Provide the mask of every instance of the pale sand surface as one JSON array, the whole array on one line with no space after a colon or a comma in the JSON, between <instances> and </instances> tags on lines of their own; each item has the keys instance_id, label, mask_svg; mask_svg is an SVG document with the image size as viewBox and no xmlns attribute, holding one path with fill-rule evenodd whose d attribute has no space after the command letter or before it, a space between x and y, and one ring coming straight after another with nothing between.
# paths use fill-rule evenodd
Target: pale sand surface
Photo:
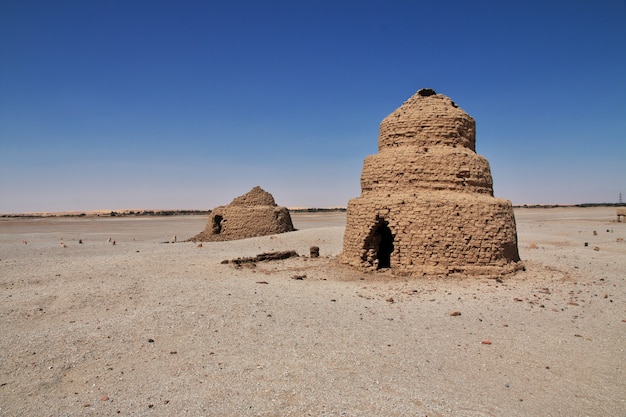
<instances>
[{"instance_id":1,"label":"pale sand surface","mask_svg":"<svg viewBox=\"0 0 626 417\"><path fill-rule=\"evenodd\" d=\"M181 241L203 230L207 216L144 218L0 219L0 416L88 416L92 415L205 416L626 416L626 242L626 223L616 223L615 208L516 209L521 255L527 270L498 282L492 279L409 279L393 277L389 272L364 274L336 265L333 257L341 251L345 213L293 214L296 232L238 241L197 244ZM320 246L320 259L297 258L238 269L219 261L266 252L293 249L306 256L311 245ZM176 234L179 243L165 244Z\"/></svg>"}]
</instances>

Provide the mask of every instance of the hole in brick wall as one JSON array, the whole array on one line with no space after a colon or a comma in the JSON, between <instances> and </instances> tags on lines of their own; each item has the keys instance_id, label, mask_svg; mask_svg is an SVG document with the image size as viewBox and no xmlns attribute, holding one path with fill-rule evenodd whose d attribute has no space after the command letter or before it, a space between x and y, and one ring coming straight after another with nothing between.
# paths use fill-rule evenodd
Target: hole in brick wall
<instances>
[{"instance_id":1,"label":"hole in brick wall","mask_svg":"<svg viewBox=\"0 0 626 417\"><path fill-rule=\"evenodd\" d=\"M366 240L365 245L367 259L366 260L369 264L376 265L376 269L391 268L391 255L394 250L394 237L388 225L388 222L381 218L377 218L377 223L373 226L369 235Z\"/></svg>"},{"instance_id":2,"label":"hole in brick wall","mask_svg":"<svg viewBox=\"0 0 626 417\"><path fill-rule=\"evenodd\" d=\"M214 215L212 227L213 234L220 234L222 229L222 223L223 217L219 215L216 215L215 217Z\"/></svg>"},{"instance_id":3,"label":"hole in brick wall","mask_svg":"<svg viewBox=\"0 0 626 417\"><path fill-rule=\"evenodd\" d=\"M427 88L423 88L418 91L418 94L423 97L427 97L432 95L436 95L437 94L434 89Z\"/></svg>"},{"instance_id":4,"label":"hole in brick wall","mask_svg":"<svg viewBox=\"0 0 626 417\"><path fill-rule=\"evenodd\" d=\"M381 225L377 230L381 237L378 253L378 257L379 261L378 268L391 268L391 254L394 249L394 241L393 236L389 228L385 225Z\"/></svg>"}]
</instances>

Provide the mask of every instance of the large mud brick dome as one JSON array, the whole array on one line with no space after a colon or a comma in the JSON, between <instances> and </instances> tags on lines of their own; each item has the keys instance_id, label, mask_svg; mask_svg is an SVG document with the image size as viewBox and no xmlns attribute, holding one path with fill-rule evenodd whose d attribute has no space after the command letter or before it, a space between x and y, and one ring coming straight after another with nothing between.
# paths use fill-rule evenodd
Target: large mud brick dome
<instances>
[{"instance_id":1,"label":"large mud brick dome","mask_svg":"<svg viewBox=\"0 0 626 417\"><path fill-rule=\"evenodd\" d=\"M381 122L377 154L365 158L361 178L362 195L349 201L341 262L367 269L391 268L395 274L414 276L447 274L484 275L499 275L520 269L515 219L510 201L493 197L492 179L488 160L475 153L475 121L449 98L430 89L422 89Z\"/></svg>"},{"instance_id":2,"label":"large mud brick dome","mask_svg":"<svg viewBox=\"0 0 626 417\"><path fill-rule=\"evenodd\" d=\"M228 206L221 206L213 209L203 232L190 239L194 241L219 241L234 240L294 231L291 217L287 208L278 206L271 194L256 186L249 192L236 198Z\"/></svg>"}]
</instances>

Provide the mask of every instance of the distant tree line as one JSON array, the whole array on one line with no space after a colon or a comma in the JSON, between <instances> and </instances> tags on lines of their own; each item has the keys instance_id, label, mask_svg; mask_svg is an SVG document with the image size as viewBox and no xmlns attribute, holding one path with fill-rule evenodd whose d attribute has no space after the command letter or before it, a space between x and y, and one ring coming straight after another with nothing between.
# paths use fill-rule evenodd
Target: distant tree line
<instances>
[{"instance_id":1,"label":"distant tree line","mask_svg":"<svg viewBox=\"0 0 626 417\"><path fill-rule=\"evenodd\" d=\"M593 207L619 207L626 206L626 203L584 203L580 204L576 204L562 205L557 204L549 205L545 204L525 205L514 205L513 208L555 208L578 207L582 208Z\"/></svg>"},{"instance_id":2,"label":"distant tree line","mask_svg":"<svg viewBox=\"0 0 626 417\"><path fill-rule=\"evenodd\" d=\"M344 208L299 208L297 209L291 209L288 211L295 213L308 213L327 212L344 212L348 209Z\"/></svg>"},{"instance_id":3,"label":"distant tree line","mask_svg":"<svg viewBox=\"0 0 626 417\"><path fill-rule=\"evenodd\" d=\"M124 210L122 211L111 211L107 213L82 212L80 213L34 213L12 214L0 214L0 218L30 218L53 217L73 218L74 217L117 217L140 216L165 216L188 215L207 215L211 213L211 210L141 210L137 211L129 210Z\"/></svg>"},{"instance_id":4,"label":"distant tree line","mask_svg":"<svg viewBox=\"0 0 626 417\"><path fill-rule=\"evenodd\" d=\"M129 216L165 216L188 215L207 215L211 213L211 210L148 210L134 211L131 210L127 211L111 211L108 215L112 217Z\"/></svg>"}]
</instances>

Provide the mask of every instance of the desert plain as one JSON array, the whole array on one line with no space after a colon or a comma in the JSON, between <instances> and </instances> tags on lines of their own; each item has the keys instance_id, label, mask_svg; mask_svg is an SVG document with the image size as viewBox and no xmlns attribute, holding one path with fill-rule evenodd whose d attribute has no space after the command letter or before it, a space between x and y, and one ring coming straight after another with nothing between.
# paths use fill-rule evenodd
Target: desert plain
<instances>
[{"instance_id":1,"label":"desert plain","mask_svg":"<svg viewBox=\"0 0 626 417\"><path fill-rule=\"evenodd\" d=\"M616 222L615 207L515 208L520 254L526 270L505 277L400 277L391 270L363 273L336 263L345 227L345 213L293 213L295 232L234 241L197 244L185 240L203 230L207 216L38 218L2 218L0 227L0 416L611 416L626 416L626 224ZM281 250L296 250L301 257L238 266L221 261ZM320 247L320 258L309 258L310 246Z\"/></svg>"}]
</instances>

